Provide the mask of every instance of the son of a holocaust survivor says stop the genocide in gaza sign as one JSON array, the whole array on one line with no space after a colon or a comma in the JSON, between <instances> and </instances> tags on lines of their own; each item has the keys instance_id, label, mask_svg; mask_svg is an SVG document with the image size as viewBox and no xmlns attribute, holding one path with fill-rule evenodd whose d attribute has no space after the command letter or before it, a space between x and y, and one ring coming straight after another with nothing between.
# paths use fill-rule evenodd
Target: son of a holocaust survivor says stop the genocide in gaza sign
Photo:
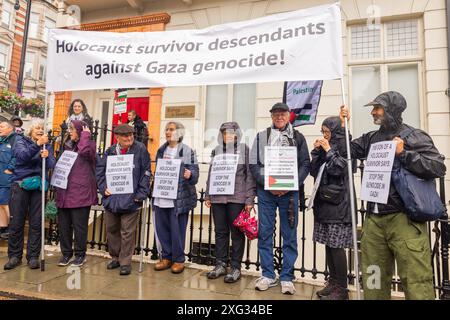
<instances>
[{"instance_id":1,"label":"son of a holocaust survivor says stop the genocide in gaza sign","mask_svg":"<svg viewBox=\"0 0 450 320\"><path fill-rule=\"evenodd\" d=\"M264 82L298 80L320 80L342 78L341 16L339 4L329 4L307 9L272 15L252 20L213 26L205 29L136 33L93 32L58 29L50 30L49 35L47 77L47 91L82 90L127 87L159 87Z\"/></svg>"}]
</instances>

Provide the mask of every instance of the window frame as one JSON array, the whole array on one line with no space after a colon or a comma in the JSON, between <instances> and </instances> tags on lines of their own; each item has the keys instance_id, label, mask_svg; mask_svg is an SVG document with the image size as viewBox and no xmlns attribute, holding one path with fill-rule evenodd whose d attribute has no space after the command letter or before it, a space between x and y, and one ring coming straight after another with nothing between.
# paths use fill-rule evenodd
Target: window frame
<instances>
[{"instance_id":1,"label":"window frame","mask_svg":"<svg viewBox=\"0 0 450 320\"><path fill-rule=\"evenodd\" d=\"M11 29L12 22L14 15L14 11L13 4L7 0L4 0L2 7L0 19L0 26L9 30ZM3 21L3 12L8 12L9 14L9 21L7 26ZM5 4L8 4L10 7L11 11L9 11L5 10Z\"/></svg>"},{"instance_id":2,"label":"window frame","mask_svg":"<svg viewBox=\"0 0 450 320\"><path fill-rule=\"evenodd\" d=\"M0 70L0 71L4 72L6 71L9 64L10 50L10 44L4 42L0 42L0 46L1 45L5 46L5 65L4 65L2 70Z\"/></svg>"},{"instance_id":3,"label":"window frame","mask_svg":"<svg viewBox=\"0 0 450 320\"><path fill-rule=\"evenodd\" d=\"M367 67L378 66L380 69L380 84L381 92L387 91L389 82L388 73L389 66L404 65L417 65L418 71L419 110L419 117L420 129L427 130L426 112L427 109L425 96L424 69L424 43L423 22L422 18L416 17L401 17L403 18L385 20L380 23L381 27L380 38L381 44L380 48L381 52L381 57L372 59L362 59L352 60L352 49L351 28L362 24L352 24L347 26L347 47L348 57L349 93L350 98L352 95L352 77L353 69L359 67ZM406 21L413 20L417 21L418 49L418 54L414 55L398 57L391 57L387 58L387 24L393 22ZM351 109L353 108L351 98L348 103ZM357 119L351 119L350 126L353 127L353 122ZM368 101L373 98L375 97L368 97Z\"/></svg>"},{"instance_id":4,"label":"window frame","mask_svg":"<svg viewBox=\"0 0 450 320\"><path fill-rule=\"evenodd\" d=\"M39 39L40 20L40 13L36 12L31 12L30 15L29 27L28 32L28 37L34 39ZM36 29L36 34L34 35L32 35L30 31L31 31L31 27L34 22L32 22L32 19L33 15L38 17Z\"/></svg>"},{"instance_id":5,"label":"window frame","mask_svg":"<svg viewBox=\"0 0 450 320\"><path fill-rule=\"evenodd\" d=\"M56 28L56 21L52 19L51 18L46 16L44 20L44 31L42 35L42 40L46 43L48 43L48 38L49 30L52 29L47 27L47 21L52 21L54 23L54 27L53 28Z\"/></svg>"},{"instance_id":6,"label":"window frame","mask_svg":"<svg viewBox=\"0 0 450 320\"><path fill-rule=\"evenodd\" d=\"M204 146L205 138L205 134L207 129L206 126L206 120L207 94L208 86L202 86L204 94L202 96L202 105L203 105L201 117L202 121L202 140L201 144L202 152L199 152L198 155L201 160L198 161L202 162L210 162L210 155L215 146L214 147ZM235 84L227 84L227 119L223 121L233 121L233 117L234 89L234 85L239 85L239 83ZM256 131L257 111L256 113L257 107L257 88L255 88L255 95L254 99L255 107L254 117L255 129ZM258 83L252 83L256 86Z\"/></svg>"}]
</instances>

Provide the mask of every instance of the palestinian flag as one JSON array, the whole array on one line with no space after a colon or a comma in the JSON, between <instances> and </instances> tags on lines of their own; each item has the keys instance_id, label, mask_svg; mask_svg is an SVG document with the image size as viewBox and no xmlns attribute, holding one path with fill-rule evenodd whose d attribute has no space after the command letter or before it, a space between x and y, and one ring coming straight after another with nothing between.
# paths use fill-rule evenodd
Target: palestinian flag
<instances>
[{"instance_id":1,"label":"palestinian flag","mask_svg":"<svg viewBox=\"0 0 450 320\"><path fill-rule=\"evenodd\" d=\"M315 123L319 104L320 102L321 92L323 81L321 80L313 81L289 81L284 83L283 102L289 106L290 110L290 123L295 127Z\"/></svg>"},{"instance_id":2,"label":"palestinian flag","mask_svg":"<svg viewBox=\"0 0 450 320\"><path fill-rule=\"evenodd\" d=\"M287 188L293 188L295 185L294 180L294 176L284 175L272 175L268 177L269 183L269 188L280 188L278 189Z\"/></svg>"}]
</instances>

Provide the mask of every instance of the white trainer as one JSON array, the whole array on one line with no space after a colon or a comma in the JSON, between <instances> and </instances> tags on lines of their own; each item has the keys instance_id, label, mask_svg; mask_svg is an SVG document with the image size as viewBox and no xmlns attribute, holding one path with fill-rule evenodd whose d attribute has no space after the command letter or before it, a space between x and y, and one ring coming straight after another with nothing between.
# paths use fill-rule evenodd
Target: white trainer
<instances>
[{"instance_id":1,"label":"white trainer","mask_svg":"<svg viewBox=\"0 0 450 320\"><path fill-rule=\"evenodd\" d=\"M255 287L256 290L263 291L267 290L271 287L278 285L278 283L277 279L272 279L262 276L256 280Z\"/></svg>"},{"instance_id":2,"label":"white trainer","mask_svg":"<svg viewBox=\"0 0 450 320\"><path fill-rule=\"evenodd\" d=\"M281 292L284 294L288 294L293 295L296 291L295 287L292 281L281 281Z\"/></svg>"}]
</instances>

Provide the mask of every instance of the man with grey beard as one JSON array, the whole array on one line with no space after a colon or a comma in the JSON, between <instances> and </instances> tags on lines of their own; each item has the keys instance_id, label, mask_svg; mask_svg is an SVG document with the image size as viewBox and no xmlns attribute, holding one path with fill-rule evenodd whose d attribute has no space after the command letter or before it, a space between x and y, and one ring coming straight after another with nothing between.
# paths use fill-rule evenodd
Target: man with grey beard
<instances>
[{"instance_id":1,"label":"man with grey beard","mask_svg":"<svg viewBox=\"0 0 450 320\"><path fill-rule=\"evenodd\" d=\"M431 260L431 255L426 222L421 223L413 221L407 216L403 202L391 179L387 204L368 202L366 216L361 237L362 268L364 295L365 299L391 299L391 285L395 262L397 262L397 268L405 294L405 299L422 300L435 298ZM444 176L446 171L444 161L429 135L423 131L404 124L401 116L407 105L405 98L399 92L389 91L381 94L365 106L373 106L371 113L374 123L380 126L378 130L367 133L351 142L351 154L353 159L363 159L367 157L371 144L382 141L396 141L396 153L393 167L402 166L416 176L423 179L432 179ZM346 106L341 106L340 117L343 128L344 117L350 118L350 113Z\"/></svg>"}]
</instances>

